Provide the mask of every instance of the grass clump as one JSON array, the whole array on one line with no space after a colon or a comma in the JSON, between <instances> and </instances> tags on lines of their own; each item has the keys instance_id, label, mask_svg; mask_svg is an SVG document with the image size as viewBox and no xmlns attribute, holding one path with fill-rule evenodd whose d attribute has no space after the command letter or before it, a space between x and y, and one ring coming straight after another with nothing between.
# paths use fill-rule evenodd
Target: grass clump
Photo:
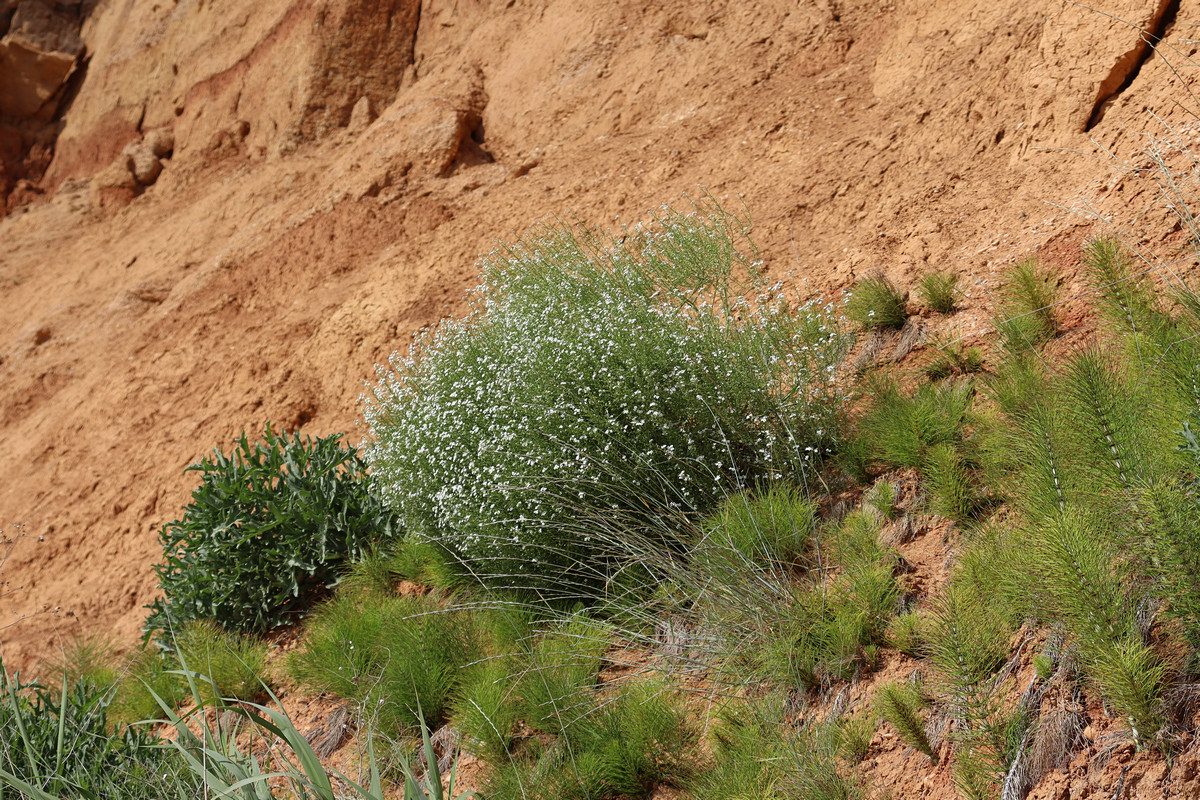
<instances>
[{"instance_id":1,"label":"grass clump","mask_svg":"<svg viewBox=\"0 0 1200 800\"><path fill-rule=\"evenodd\" d=\"M995 677L1008 657L1011 629L990 595L979 595L970 582L953 581L933 607L929 624L926 650L934 675L934 687L954 723L949 737L955 746L954 780L966 797L989 797L995 794L1028 726L1019 710L1011 710L1004 703L1003 683Z\"/></svg>"},{"instance_id":2,"label":"grass clump","mask_svg":"<svg viewBox=\"0 0 1200 800\"><path fill-rule=\"evenodd\" d=\"M264 675L267 648L265 643L253 637L224 631L214 621L194 620L185 625L177 636L175 643L179 658L189 669L198 673L208 680L200 682L201 697L206 698L232 698L242 700L255 700L262 696L266 687Z\"/></svg>"},{"instance_id":3,"label":"grass clump","mask_svg":"<svg viewBox=\"0 0 1200 800\"><path fill-rule=\"evenodd\" d=\"M191 620L208 619L231 631L262 633L289 623L305 610L313 598L337 583L341 566L396 536L395 517L368 488L364 464L354 449L341 445L339 436L316 439L272 431L268 425L261 441L252 443L244 432L228 456L219 450L186 469L201 473L201 482L181 518L167 524L160 533L165 562L155 568L165 597L152 604L146 632L175 630Z\"/></svg>"},{"instance_id":4,"label":"grass clump","mask_svg":"<svg viewBox=\"0 0 1200 800\"><path fill-rule=\"evenodd\" d=\"M867 706L855 713L842 715L836 722L838 753L852 763L857 763L867 756L879 719L873 708Z\"/></svg>"},{"instance_id":5,"label":"grass clump","mask_svg":"<svg viewBox=\"0 0 1200 800\"><path fill-rule=\"evenodd\" d=\"M1005 350L1010 353L1019 353L1038 348L1057 334L1059 325L1056 308L1057 294L1053 275L1041 268L1035 259L1028 259L1014 265L1005 273L1000 291L1000 305L995 324L1001 335Z\"/></svg>"},{"instance_id":6,"label":"grass clump","mask_svg":"<svg viewBox=\"0 0 1200 800\"><path fill-rule=\"evenodd\" d=\"M923 466L924 480L929 493L929 509L934 513L961 522L973 515L979 503L976 490L968 474L958 450L951 443L939 443L927 451Z\"/></svg>"},{"instance_id":7,"label":"grass clump","mask_svg":"<svg viewBox=\"0 0 1200 800\"><path fill-rule=\"evenodd\" d=\"M680 782L690 773L686 765L695 736L687 721L681 698L650 681L640 681L606 695L592 694L585 713L582 708L550 744L526 749L505 762L494 775L485 794L493 800L605 800L618 797L643 798L660 782Z\"/></svg>"},{"instance_id":8,"label":"grass clump","mask_svg":"<svg viewBox=\"0 0 1200 800\"><path fill-rule=\"evenodd\" d=\"M166 653L151 645L135 651L125 658L120 668L121 677L116 686L108 712L109 719L116 724L130 724L144 720L163 718L163 711L159 701L171 707L176 707L187 697L189 690L186 680L176 672L181 668L174 654Z\"/></svg>"},{"instance_id":9,"label":"grass clump","mask_svg":"<svg viewBox=\"0 0 1200 800\"><path fill-rule=\"evenodd\" d=\"M927 644L926 631L926 623L921 613L917 611L909 611L898 615L890 622L885 632L885 640L887 644L914 658L924 657Z\"/></svg>"},{"instance_id":10,"label":"grass clump","mask_svg":"<svg viewBox=\"0 0 1200 800\"><path fill-rule=\"evenodd\" d=\"M795 487L775 482L760 493L741 493L728 498L701 526L702 539L693 546L691 556L709 569L736 571L772 569L783 570L801 560L809 549L818 514L813 503L803 497Z\"/></svg>"},{"instance_id":11,"label":"grass clump","mask_svg":"<svg viewBox=\"0 0 1200 800\"><path fill-rule=\"evenodd\" d=\"M863 279L856 283L843 311L846 318L855 323L863 330L872 330L902 327L909 317L905 307L906 296L888 279L882 275Z\"/></svg>"},{"instance_id":12,"label":"grass clump","mask_svg":"<svg viewBox=\"0 0 1200 800\"><path fill-rule=\"evenodd\" d=\"M201 796L201 780L186 768L182 759L162 747L157 737L140 728L114 729L108 717L111 687L99 686L82 677L71 685L64 680L57 694L38 684L22 684L18 678L0 671L0 786L10 786L26 797L93 797L102 800L157 800L164 797Z\"/></svg>"},{"instance_id":13,"label":"grass clump","mask_svg":"<svg viewBox=\"0 0 1200 800\"><path fill-rule=\"evenodd\" d=\"M926 378L935 381L962 375L980 373L983 369L984 360L982 351L977 347L962 347L954 348L949 345L939 347L935 345L931 356L923 365L922 370Z\"/></svg>"},{"instance_id":14,"label":"grass clump","mask_svg":"<svg viewBox=\"0 0 1200 800\"><path fill-rule=\"evenodd\" d=\"M521 707L513 676L519 673L520 667L516 657L496 657L483 662L466 677L454 699L450 714L456 728L461 733L464 749L492 763L503 763L511 749L520 719Z\"/></svg>"},{"instance_id":15,"label":"grass clump","mask_svg":"<svg viewBox=\"0 0 1200 800\"><path fill-rule=\"evenodd\" d=\"M741 222L719 210L690 216L666 210L649 228L630 230L620 240L588 229L551 229L495 253L482 263L483 283L471 299L472 313L416 340L408 357L394 356L364 410L374 438L367 448L375 482L413 531L425 540L438 542L473 578L495 588L516 588L571 602L602 593L622 547L621 535L594 521L623 518L627 528L715 508L727 494L808 468L836 443L842 400L832 375L848 346L829 309L811 303L795 312L763 286Z\"/></svg>"},{"instance_id":16,"label":"grass clump","mask_svg":"<svg viewBox=\"0 0 1200 800\"><path fill-rule=\"evenodd\" d=\"M869 462L886 469L910 467L919 468L924 464L929 449L941 444L960 444L968 434L966 422L974 397L974 386L969 380L950 382L937 385L925 383L919 386L910 394L906 394L894 379L880 378L872 390L872 396L865 414L858 422L856 437L864 441Z\"/></svg>"},{"instance_id":17,"label":"grass clump","mask_svg":"<svg viewBox=\"0 0 1200 800\"><path fill-rule=\"evenodd\" d=\"M875 707L880 716L893 727L904 741L915 749L929 757L934 764L938 764L938 756L925 732L925 724L919 713L928 705L927 700L911 682L902 683L892 682L879 687L875 696Z\"/></svg>"},{"instance_id":18,"label":"grass clump","mask_svg":"<svg viewBox=\"0 0 1200 800\"><path fill-rule=\"evenodd\" d=\"M523 717L535 728L550 733L560 733L568 728L581 716L590 711L593 692L597 682L604 652L610 643L610 637L596 623L584 617L576 617L538 637L529 649L527 667L520 676L518 691L522 700L520 707Z\"/></svg>"},{"instance_id":19,"label":"grass clump","mask_svg":"<svg viewBox=\"0 0 1200 800\"><path fill-rule=\"evenodd\" d=\"M435 596L384 597L346 593L324 605L311 617L303 649L289 659L288 670L299 683L315 691L329 691L355 702L363 719L372 720L384 731L414 731L421 722L436 728L466 676L466 668L480 659L487 640L477 618L469 611L446 607Z\"/></svg>"},{"instance_id":20,"label":"grass clump","mask_svg":"<svg viewBox=\"0 0 1200 800\"><path fill-rule=\"evenodd\" d=\"M918 283L918 291L927 307L936 312L946 314L953 312L956 308L959 297L958 282L957 276L951 273L931 273L922 277Z\"/></svg>"},{"instance_id":21,"label":"grass clump","mask_svg":"<svg viewBox=\"0 0 1200 800\"><path fill-rule=\"evenodd\" d=\"M731 624L733 630L758 626L753 635L761 638L761 667L765 678L778 686L789 686L808 691L825 689L862 671L873 668L884 633L896 609L899 591L895 576L895 555L878 542L878 524L868 515L860 512L849 515L838 530L826 539L826 572L815 571L808 581L773 602L773 608L759 610L754 618ZM748 608L744 595L740 602Z\"/></svg>"},{"instance_id":22,"label":"grass clump","mask_svg":"<svg viewBox=\"0 0 1200 800\"><path fill-rule=\"evenodd\" d=\"M798 797L820 800L857 800L865 796L862 786L853 778L838 770L838 753L847 754L845 719L822 724L814 721L798 727L788 714L786 700L777 694L749 701L731 701L720 712L710 734L713 761L687 780L687 787L697 800L724 800L729 797L750 800L787 800ZM869 720L873 730L874 716L865 714L854 718L856 724ZM863 724L858 734L869 742L870 736Z\"/></svg>"}]
</instances>

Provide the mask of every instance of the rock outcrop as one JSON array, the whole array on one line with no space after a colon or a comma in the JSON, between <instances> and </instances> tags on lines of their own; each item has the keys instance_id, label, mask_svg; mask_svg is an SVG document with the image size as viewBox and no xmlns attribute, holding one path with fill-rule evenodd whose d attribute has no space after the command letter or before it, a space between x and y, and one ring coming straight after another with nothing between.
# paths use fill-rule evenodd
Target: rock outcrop
<instances>
[{"instance_id":1,"label":"rock outcrop","mask_svg":"<svg viewBox=\"0 0 1200 800\"><path fill-rule=\"evenodd\" d=\"M79 2L56 4L40 0L10 0L0 5L0 216L6 210L10 196L20 181L24 182L23 191L13 200L18 203L36 193L35 183L45 171L57 132L54 120L71 76L84 50L79 34Z\"/></svg>"}]
</instances>

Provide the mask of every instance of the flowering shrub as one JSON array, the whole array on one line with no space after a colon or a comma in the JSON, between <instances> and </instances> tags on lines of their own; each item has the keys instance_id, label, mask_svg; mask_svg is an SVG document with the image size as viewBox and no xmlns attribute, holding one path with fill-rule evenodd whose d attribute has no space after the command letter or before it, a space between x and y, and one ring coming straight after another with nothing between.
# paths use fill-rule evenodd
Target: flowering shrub
<instances>
[{"instance_id":1,"label":"flowering shrub","mask_svg":"<svg viewBox=\"0 0 1200 800\"><path fill-rule=\"evenodd\" d=\"M667 209L650 226L629 231L618 241L590 230L552 229L486 257L469 315L416 338L408 356L393 355L364 411L374 437L364 451L383 500L398 510L409 530L438 543L486 584L568 594L595 594L610 573L613 541L597 535L605 520L657 522L677 514L710 510L728 493L764 480L794 476L833 446L842 403L832 376L848 344L827 307L810 304L793 313L777 290L760 285L751 245L737 219L721 213L684 215Z\"/></svg>"}]
</instances>

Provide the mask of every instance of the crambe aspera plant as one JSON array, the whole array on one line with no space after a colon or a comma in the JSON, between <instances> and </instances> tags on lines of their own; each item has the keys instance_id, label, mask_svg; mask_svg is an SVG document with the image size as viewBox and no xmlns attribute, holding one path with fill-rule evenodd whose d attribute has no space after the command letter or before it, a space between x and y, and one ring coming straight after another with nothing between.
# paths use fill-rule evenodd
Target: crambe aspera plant
<instances>
[{"instance_id":1,"label":"crambe aspera plant","mask_svg":"<svg viewBox=\"0 0 1200 800\"><path fill-rule=\"evenodd\" d=\"M578 521L606 513L644 524L714 508L726 494L783 476L802 478L816 460L836 445L843 400L832 377L848 345L829 308L811 304L797 309L763 284L742 221L717 209L686 215L667 209L650 226L628 230L619 239L584 228L550 228L489 255L481 264L482 284L471 297L471 314L417 338L407 356L395 355L366 402L365 413L373 438L365 450L378 489L413 533L444 548L452 559L487 585L537 591L543 599L586 599L602 593L613 569L613 541L594 537Z\"/></svg>"},{"instance_id":2,"label":"crambe aspera plant","mask_svg":"<svg viewBox=\"0 0 1200 800\"><path fill-rule=\"evenodd\" d=\"M393 516L370 491L363 463L354 449L341 444L339 435L316 439L272 431L268 425L261 442L251 442L244 432L228 456L219 450L186 469L201 473L201 481L181 519L166 524L160 534L165 562L155 568L165 596L153 604L146 626L147 636L158 630L170 633L192 619L212 619L230 631L261 633L293 621L315 594L337 583L342 566L372 548L388 543L398 532Z\"/></svg>"}]
</instances>

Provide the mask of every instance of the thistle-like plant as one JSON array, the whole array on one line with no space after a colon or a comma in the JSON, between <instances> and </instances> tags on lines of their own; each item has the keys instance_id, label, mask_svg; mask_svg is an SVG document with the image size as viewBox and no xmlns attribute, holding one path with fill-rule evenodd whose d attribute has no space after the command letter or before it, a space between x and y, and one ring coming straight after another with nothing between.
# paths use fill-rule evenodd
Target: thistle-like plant
<instances>
[{"instance_id":1,"label":"thistle-like plant","mask_svg":"<svg viewBox=\"0 0 1200 800\"><path fill-rule=\"evenodd\" d=\"M366 466L355 450L342 444L338 435L314 440L297 434L276 433L268 425L261 441L252 442L244 432L229 455L218 450L185 470L201 473L201 482L181 518L167 524L160 533L165 562L155 568L165 597L154 602L146 626L147 636L163 630L163 641L191 619L210 619L232 631L262 633L295 620L315 597L338 583L343 567L374 547L386 546L400 533L394 516L371 491L366 478Z\"/></svg>"}]
</instances>

